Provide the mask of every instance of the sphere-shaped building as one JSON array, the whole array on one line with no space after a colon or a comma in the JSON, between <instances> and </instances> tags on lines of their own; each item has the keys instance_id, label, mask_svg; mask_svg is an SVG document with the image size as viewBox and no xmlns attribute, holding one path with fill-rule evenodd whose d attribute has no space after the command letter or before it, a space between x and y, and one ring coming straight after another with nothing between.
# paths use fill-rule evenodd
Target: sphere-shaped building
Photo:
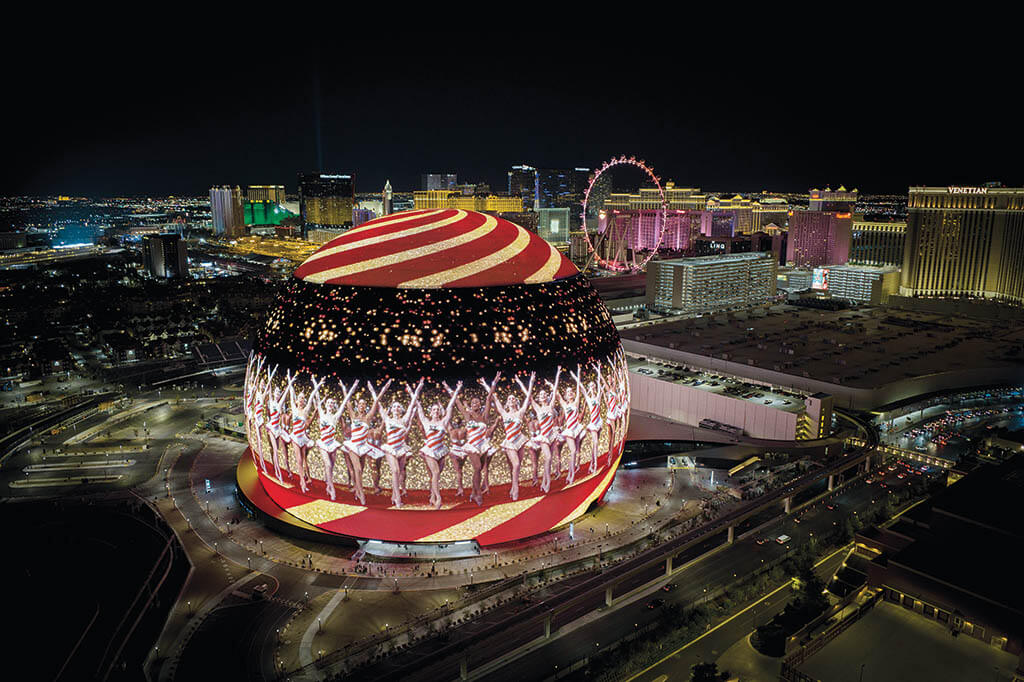
<instances>
[{"instance_id":1,"label":"sphere-shaped building","mask_svg":"<svg viewBox=\"0 0 1024 682\"><path fill-rule=\"evenodd\" d=\"M255 341L246 376L244 404L250 449L239 470L280 513L327 534L401 542L443 542L474 539L484 546L534 535L570 522L599 500L611 483L620 458L628 420L629 389L619 338L605 305L575 266L546 241L507 220L471 211L444 209L397 213L365 223L328 242L299 266L273 305Z\"/></svg>"}]
</instances>

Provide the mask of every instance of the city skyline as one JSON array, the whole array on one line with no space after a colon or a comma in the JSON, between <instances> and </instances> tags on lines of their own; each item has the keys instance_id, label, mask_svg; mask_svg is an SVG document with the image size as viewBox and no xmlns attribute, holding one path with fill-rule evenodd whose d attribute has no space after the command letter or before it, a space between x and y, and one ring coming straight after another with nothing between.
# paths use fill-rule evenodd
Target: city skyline
<instances>
[{"instance_id":1,"label":"city skyline","mask_svg":"<svg viewBox=\"0 0 1024 682\"><path fill-rule=\"evenodd\" d=\"M1024 542L1017 503L1024 494L1024 179L1013 23L978 12L917 12L911 20L857 5L785 12L645 6L354 7L350 4L265 11L169 8L154 22L136 12L11 9L4 47L8 123L0 196L0 521L11 557L0 565L17 623L1 648L10 679L390 682L578 680L642 682L897 680L1024 682L1024 598L1012 549Z\"/></svg>"}]
</instances>

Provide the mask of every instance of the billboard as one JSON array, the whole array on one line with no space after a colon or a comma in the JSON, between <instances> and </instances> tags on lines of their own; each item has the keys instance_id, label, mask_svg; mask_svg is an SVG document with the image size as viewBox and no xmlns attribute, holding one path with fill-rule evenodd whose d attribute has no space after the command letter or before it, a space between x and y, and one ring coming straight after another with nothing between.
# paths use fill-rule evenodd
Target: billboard
<instances>
[{"instance_id":1,"label":"billboard","mask_svg":"<svg viewBox=\"0 0 1024 682\"><path fill-rule=\"evenodd\" d=\"M829 269L825 268L814 268L812 274L812 279L811 288L817 290L826 291L829 287Z\"/></svg>"}]
</instances>

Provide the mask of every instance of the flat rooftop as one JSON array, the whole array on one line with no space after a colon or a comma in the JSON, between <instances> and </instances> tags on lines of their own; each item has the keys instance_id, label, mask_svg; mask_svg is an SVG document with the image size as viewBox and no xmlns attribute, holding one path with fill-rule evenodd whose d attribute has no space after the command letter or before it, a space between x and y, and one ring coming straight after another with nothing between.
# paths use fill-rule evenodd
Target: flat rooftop
<instances>
[{"instance_id":1,"label":"flat rooftop","mask_svg":"<svg viewBox=\"0 0 1024 682\"><path fill-rule=\"evenodd\" d=\"M628 358L628 365L630 372L667 382L688 386L694 389L792 413L801 413L804 409L804 397L799 394L770 389L760 384L755 384L712 372L691 369L672 363Z\"/></svg>"},{"instance_id":2,"label":"flat rooftop","mask_svg":"<svg viewBox=\"0 0 1024 682\"><path fill-rule=\"evenodd\" d=\"M909 378L957 370L1005 368L1019 374L1024 368L1024 328L1003 322L951 315L866 306L836 312L780 304L769 309L715 314L641 326L620 331L622 338L845 386L870 389Z\"/></svg>"}]
</instances>

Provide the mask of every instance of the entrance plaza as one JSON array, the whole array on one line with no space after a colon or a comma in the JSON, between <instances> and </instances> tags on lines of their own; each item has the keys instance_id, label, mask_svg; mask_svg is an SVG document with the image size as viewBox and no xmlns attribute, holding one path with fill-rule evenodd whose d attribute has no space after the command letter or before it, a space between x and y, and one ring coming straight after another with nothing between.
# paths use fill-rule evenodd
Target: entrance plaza
<instances>
[{"instance_id":1,"label":"entrance plaza","mask_svg":"<svg viewBox=\"0 0 1024 682\"><path fill-rule=\"evenodd\" d=\"M260 584L268 585L267 597L283 611L265 635L277 671L310 666L318 657L343 649L358 649L384 632L409 631L397 637L396 645L424 635L429 629L472 617L513 595L560 589L558 579L636 551L639 541L671 522L676 533L699 522L711 492L692 486L688 476L674 476L664 468L619 470L601 506L568 527L496 548L482 548L477 556L443 560L420 557L410 542L408 557L376 557L358 548L326 544L284 536L247 517L235 494L235 471L246 444L218 436L188 436L189 445L169 466L156 504L181 537L196 569L184 588L153 654L162 664L156 677L164 680L172 676L185 643L206 637L202 624L212 612L244 600ZM734 502L720 499L715 501L719 513Z\"/></svg>"},{"instance_id":2,"label":"entrance plaza","mask_svg":"<svg viewBox=\"0 0 1024 682\"><path fill-rule=\"evenodd\" d=\"M482 547L478 556L434 561L431 553L409 542L407 557L378 557L360 549L291 538L266 528L259 520L247 520L234 494L236 464L244 449L242 444L219 438L210 438L195 458L190 474L191 492L205 514L230 542L273 561L326 574L378 579L379 589L393 590L396 577L402 590L459 588L467 583L484 583L542 570L557 570L557 566L589 557L597 558L646 536L672 520L685 521L701 514L701 500L711 496L710 491L692 486L687 475L674 478L665 468L619 469L601 507L577 520L572 526L497 547ZM209 480L210 492L205 491Z\"/></svg>"},{"instance_id":3,"label":"entrance plaza","mask_svg":"<svg viewBox=\"0 0 1024 682\"><path fill-rule=\"evenodd\" d=\"M910 680L928 680L932 682L999 682L1011 680L1019 658L965 634L953 638L947 626L922 616L901 606L882 601L868 614L810 658L800 667L800 671L822 682L902 682Z\"/></svg>"}]
</instances>

